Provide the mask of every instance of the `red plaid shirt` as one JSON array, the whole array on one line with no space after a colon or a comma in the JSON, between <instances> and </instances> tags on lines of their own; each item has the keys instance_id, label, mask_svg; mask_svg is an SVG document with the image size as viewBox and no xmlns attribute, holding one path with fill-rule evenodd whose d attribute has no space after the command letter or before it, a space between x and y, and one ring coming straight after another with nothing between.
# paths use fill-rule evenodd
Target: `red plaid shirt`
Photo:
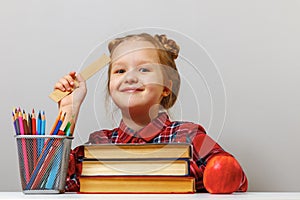
<instances>
[{"instance_id":1,"label":"red plaid shirt","mask_svg":"<svg viewBox=\"0 0 300 200\"><path fill-rule=\"evenodd\" d=\"M87 144L120 143L191 143L193 147L193 157L190 163L191 171L191 176L194 176L196 181L196 188L198 192L206 191L203 184L203 174L207 161L213 156L217 154L228 155L233 156L226 152L213 140L208 136L202 126L189 122L170 121L168 115L165 113L160 113L158 117L156 118L144 128L136 132L126 126L122 120L119 127L112 130L102 130L91 133ZM83 150L80 146L71 151L70 159L66 185L66 191L79 191L80 184L78 179L81 174L81 160L84 154ZM243 178L240 187L237 191L247 191L247 179L243 171Z\"/></svg>"}]
</instances>

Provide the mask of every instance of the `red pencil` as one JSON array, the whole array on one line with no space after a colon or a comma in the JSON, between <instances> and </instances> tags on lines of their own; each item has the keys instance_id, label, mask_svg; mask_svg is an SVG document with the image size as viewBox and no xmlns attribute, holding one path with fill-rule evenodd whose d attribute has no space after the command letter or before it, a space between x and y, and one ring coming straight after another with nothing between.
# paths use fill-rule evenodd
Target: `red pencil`
<instances>
[{"instance_id":1,"label":"red pencil","mask_svg":"<svg viewBox=\"0 0 300 200\"><path fill-rule=\"evenodd\" d=\"M33 154L34 166L36 166L37 160L37 150L38 152L37 143L37 138L33 140ZM32 135L36 135L36 119L34 109L32 111L32 116L31 120L32 122L31 129Z\"/></svg>"}]
</instances>

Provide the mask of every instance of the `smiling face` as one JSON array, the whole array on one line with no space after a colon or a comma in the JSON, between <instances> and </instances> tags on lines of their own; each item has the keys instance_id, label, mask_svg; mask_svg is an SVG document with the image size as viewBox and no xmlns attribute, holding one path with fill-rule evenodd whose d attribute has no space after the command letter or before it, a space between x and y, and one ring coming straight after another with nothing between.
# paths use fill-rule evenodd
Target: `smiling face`
<instances>
[{"instance_id":1,"label":"smiling face","mask_svg":"<svg viewBox=\"0 0 300 200\"><path fill-rule=\"evenodd\" d=\"M168 89L165 85L165 81L163 75L158 55L154 47L150 42L144 41L130 41L130 40L122 43L115 49L112 55L112 62L110 75L109 90L111 96L114 102L123 112L126 111L141 113L142 112L148 112L154 105L159 105L163 97L169 94Z\"/></svg>"}]
</instances>

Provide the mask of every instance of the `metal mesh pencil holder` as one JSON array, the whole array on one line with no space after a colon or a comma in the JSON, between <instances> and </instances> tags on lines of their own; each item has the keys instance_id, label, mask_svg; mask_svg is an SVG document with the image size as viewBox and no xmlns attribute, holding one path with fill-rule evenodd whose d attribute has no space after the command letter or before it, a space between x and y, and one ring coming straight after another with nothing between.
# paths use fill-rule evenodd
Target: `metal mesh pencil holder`
<instances>
[{"instance_id":1,"label":"metal mesh pencil holder","mask_svg":"<svg viewBox=\"0 0 300 200\"><path fill-rule=\"evenodd\" d=\"M64 193L65 184L69 161L69 156L73 137L68 136L52 135L18 135L15 136L17 144L19 162L19 166L21 182L23 193L28 194L59 193Z\"/></svg>"}]
</instances>

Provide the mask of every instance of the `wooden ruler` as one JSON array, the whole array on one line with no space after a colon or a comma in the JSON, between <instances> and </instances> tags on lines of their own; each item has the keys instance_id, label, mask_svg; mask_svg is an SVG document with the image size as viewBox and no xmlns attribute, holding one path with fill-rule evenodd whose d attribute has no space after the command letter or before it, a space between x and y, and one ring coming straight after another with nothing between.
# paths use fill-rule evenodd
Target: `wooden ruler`
<instances>
[{"instance_id":1,"label":"wooden ruler","mask_svg":"<svg viewBox=\"0 0 300 200\"><path fill-rule=\"evenodd\" d=\"M110 58L104 54L99 58L80 72L81 77L85 80L87 80L102 68L106 66L110 61ZM64 92L60 90L56 89L49 95L50 98L56 102L58 102L63 98L72 92L69 91L66 91ZM75 87L77 83L75 83Z\"/></svg>"}]
</instances>

